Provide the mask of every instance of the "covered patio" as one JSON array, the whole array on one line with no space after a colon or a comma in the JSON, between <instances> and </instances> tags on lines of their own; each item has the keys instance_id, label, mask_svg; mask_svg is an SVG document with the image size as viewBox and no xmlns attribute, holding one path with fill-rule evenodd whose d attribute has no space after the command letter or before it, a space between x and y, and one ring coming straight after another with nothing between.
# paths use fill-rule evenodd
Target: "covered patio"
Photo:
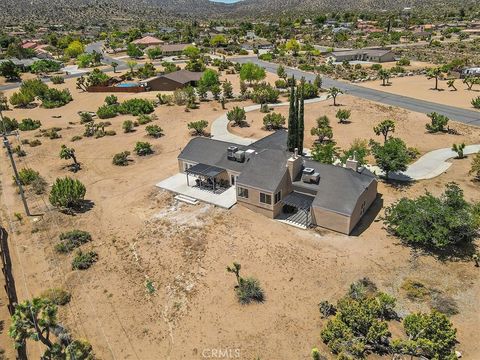
<instances>
[{"instance_id":1,"label":"covered patio","mask_svg":"<svg viewBox=\"0 0 480 360\"><path fill-rule=\"evenodd\" d=\"M226 172L226 170L218 167L199 163L185 170L187 186L190 186L189 174L195 176L195 186L196 186L202 189L214 191L212 192L216 193L219 189L217 178L222 174Z\"/></svg>"},{"instance_id":2,"label":"covered patio","mask_svg":"<svg viewBox=\"0 0 480 360\"><path fill-rule=\"evenodd\" d=\"M311 207L314 199L315 198L311 196L306 194L296 192L292 192L280 201L284 204L284 208L282 212L277 218L279 221L304 229L310 227L311 223Z\"/></svg>"}]
</instances>

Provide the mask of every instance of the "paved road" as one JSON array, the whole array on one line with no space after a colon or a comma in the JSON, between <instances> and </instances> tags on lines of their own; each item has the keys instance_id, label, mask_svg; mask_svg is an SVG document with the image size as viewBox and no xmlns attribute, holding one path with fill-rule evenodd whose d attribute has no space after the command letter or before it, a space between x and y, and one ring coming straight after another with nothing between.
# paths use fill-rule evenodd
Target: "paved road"
<instances>
[{"instance_id":1,"label":"paved road","mask_svg":"<svg viewBox=\"0 0 480 360\"><path fill-rule=\"evenodd\" d=\"M334 86L342 90L347 94L393 106L399 107L413 111L423 113L429 113L434 111L445 115L454 120L471 125L480 126L480 111L468 110L446 105L435 103L405 96L398 95L367 88L344 82L331 79L327 77L323 77L323 86L327 88ZM268 72L276 73L279 64L262 61L255 57L243 57L230 59L240 63L253 62L265 68ZM291 68L286 68L287 74L293 75L297 78L305 77L307 81L313 81L315 77L314 74Z\"/></svg>"}]
</instances>

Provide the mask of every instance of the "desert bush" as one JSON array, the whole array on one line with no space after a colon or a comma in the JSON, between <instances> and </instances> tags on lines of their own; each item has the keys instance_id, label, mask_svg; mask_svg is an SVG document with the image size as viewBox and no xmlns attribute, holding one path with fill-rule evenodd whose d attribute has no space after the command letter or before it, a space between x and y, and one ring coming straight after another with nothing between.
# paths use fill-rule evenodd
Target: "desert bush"
<instances>
[{"instance_id":1,"label":"desert bush","mask_svg":"<svg viewBox=\"0 0 480 360\"><path fill-rule=\"evenodd\" d=\"M233 122L235 127L236 126L241 126L245 124L246 120L246 113L244 109L237 106L231 110L227 113L227 117L228 121Z\"/></svg>"},{"instance_id":2,"label":"desert bush","mask_svg":"<svg viewBox=\"0 0 480 360\"><path fill-rule=\"evenodd\" d=\"M42 106L48 109L60 107L65 105L73 100L69 90L67 89L59 90L55 88L48 88L43 94L39 96L42 102Z\"/></svg>"},{"instance_id":3,"label":"desert bush","mask_svg":"<svg viewBox=\"0 0 480 360\"><path fill-rule=\"evenodd\" d=\"M311 83L307 83L309 82L303 84L303 95L304 99L311 99L317 97L318 95L319 90L317 86Z\"/></svg>"},{"instance_id":4,"label":"desert bush","mask_svg":"<svg viewBox=\"0 0 480 360\"><path fill-rule=\"evenodd\" d=\"M101 119L105 119L112 118L118 115L118 106L116 105L105 105L107 104L100 106L97 110L97 116Z\"/></svg>"},{"instance_id":5,"label":"desert bush","mask_svg":"<svg viewBox=\"0 0 480 360\"><path fill-rule=\"evenodd\" d=\"M23 168L25 169L21 169L18 173L18 177L21 184L25 186L30 185L37 179L41 176L40 175L39 172L29 168Z\"/></svg>"},{"instance_id":6,"label":"desert bush","mask_svg":"<svg viewBox=\"0 0 480 360\"><path fill-rule=\"evenodd\" d=\"M79 135L76 135L72 137L71 140L73 142L81 140L83 137Z\"/></svg>"},{"instance_id":7,"label":"desert bush","mask_svg":"<svg viewBox=\"0 0 480 360\"><path fill-rule=\"evenodd\" d=\"M128 151L123 151L125 152L118 153L113 156L113 158L112 162L114 165L121 166L127 166L129 162L128 157L130 154L130 152Z\"/></svg>"},{"instance_id":8,"label":"desert bush","mask_svg":"<svg viewBox=\"0 0 480 360\"><path fill-rule=\"evenodd\" d=\"M135 146L134 151L137 155L141 156L145 156L153 153L152 145L150 143L146 142L137 142Z\"/></svg>"},{"instance_id":9,"label":"desert bush","mask_svg":"<svg viewBox=\"0 0 480 360\"><path fill-rule=\"evenodd\" d=\"M139 125L143 125L151 122L155 120L156 120L156 116L153 114L154 115L149 115L143 114L139 116L138 115L137 121Z\"/></svg>"},{"instance_id":10,"label":"desert bush","mask_svg":"<svg viewBox=\"0 0 480 360\"><path fill-rule=\"evenodd\" d=\"M45 193L47 187L47 183L43 177L40 176L38 177L32 181L31 186L31 187L35 194L40 195Z\"/></svg>"},{"instance_id":11,"label":"desert bush","mask_svg":"<svg viewBox=\"0 0 480 360\"><path fill-rule=\"evenodd\" d=\"M254 85L253 90L251 96L252 101L258 104L271 103L276 103L280 92L269 84L269 83L264 82Z\"/></svg>"},{"instance_id":12,"label":"desert bush","mask_svg":"<svg viewBox=\"0 0 480 360\"><path fill-rule=\"evenodd\" d=\"M93 115L89 112L81 112L80 115L80 123L83 124L94 121L93 120Z\"/></svg>"},{"instance_id":13,"label":"desert bush","mask_svg":"<svg viewBox=\"0 0 480 360\"><path fill-rule=\"evenodd\" d=\"M40 146L42 144L40 140L38 139L34 139L30 141L29 142L29 146L32 147Z\"/></svg>"},{"instance_id":14,"label":"desert bush","mask_svg":"<svg viewBox=\"0 0 480 360\"><path fill-rule=\"evenodd\" d=\"M55 245L55 250L60 253L68 253L72 251L76 248L87 242L91 241L92 237L88 232L80 230L74 230L70 231L60 234L59 238L61 242Z\"/></svg>"},{"instance_id":15,"label":"desert bush","mask_svg":"<svg viewBox=\"0 0 480 360\"><path fill-rule=\"evenodd\" d=\"M480 109L480 96L476 96L478 97L472 99L471 102L472 106L477 109Z\"/></svg>"},{"instance_id":16,"label":"desert bush","mask_svg":"<svg viewBox=\"0 0 480 360\"><path fill-rule=\"evenodd\" d=\"M279 79L275 81L275 87L279 89L284 89L288 86L287 85L286 81L282 79Z\"/></svg>"},{"instance_id":17,"label":"desert bush","mask_svg":"<svg viewBox=\"0 0 480 360\"><path fill-rule=\"evenodd\" d=\"M263 119L264 128L267 130L277 130L283 128L283 125L285 125L286 120L284 116L278 113L272 112L272 113L265 115Z\"/></svg>"},{"instance_id":18,"label":"desert bush","mask_svg":"<svg viewBox=\"0 0 480 360\"><path fill-rule=\"evenodd\" d=\"M336 314L336 309L334 305L327 301L321 301L319 304L319 310L322 315L323 318L327 318Z\"/></svg>"},{"instance_id":19,"label":"desert bush","mask_svg":"<svg viewBox=\"0 0 480 360\"><path fill-rule=\"evenodd\" d=\"M94 263L98 261L98 254L94 251L83 252L80 250L78 250L72 262L72 270L85 270L91 267Z\"/></svg>"},{"instance_id":20,"label":"desert bush","mask_svg":"<svg viewBox=\"0 0 480 360\"><path fill-rule=\"evenodd\" d=\"M67 209L72 210L80 208L83 202L86 193L86 189L84 185L78 180L67 177L63 178L57 178L51 190L49 198L50 203L54 206Z\"/></svg>"},{"instance_id":21,"label":"desert bush","mask_svg":"<svg viewBox=\"0 0 480 360\"><path fill-rule=\"evenodd\" d=\"M61 288L50 288L41 293L41 297L50 301L54 304L57 305L61 306L65 305L69 303L71 299L71 293Z\"/></svg>"},{"instance_id":22,"label":"desert bush","mask_svg":"<svg viewBox=\"0 0 480 360\"><path fill-rule=\"evenodd\" d=\"M174 101L174 99L172 95L162 94L157 94L157 97L159 101L160 106L161 105L172 105Z\"/></svg>"},{"instance_id":23,"label":"desert bush","mask_svg":"<svg viewBox=\"0 0 480 360\"><path fill-rule=\"evenodd\" d=\"M192 134L195 135L201 136L205 134L205 130L208 126L208 122L205 120L201 120L197 121L191 122L187 124L187 128L192 131Z\"/></svg>"},{"instance_id":24,"label":"desert bush","mask_svg":"<svg viewBox=\"0 0 480 360\"><path fill-rule=\"evenodd\" d=\"M26 156L26 154L25 150L22 149L20 145L18 145L12 148L12 152L15 154L17 154L17 156L22 157Z\"/></svg>"},{"instance_id":25,"label":"desert bush","mask_svg":"<svg viewBox=\"0 0 480 360\"><path fill-rule=\"evenodd\" d=\"M445 127L446 127L449 121L449 119L447 116L433 112L426 115L431 119L431 123L427 123L426 125L426 129L431 133L444 132L446 131Z\"/></svg>"},{"instance_id":26,"label":"desert bush","mask_svg":"<svg viewBox=\"0 0 480 360\"><path fill-rule=\"evenodd\" d=\"M235 290L238 299L241 304L248 304L254 301L259 302L263 302L265 298L263 290L260 285L259 281L257 279L250 277L245 278L241 278L240 282L238 286Z\"/></svg>"},{"instance_id":27,"label":"desert bush","mask_svg":"<svg viewBox=\"0 0 480 360\"><path fill-rule=\"evenodd\" d=\"M424 284L419 281L411 279L406 279L401 286L402 290L404 290L406 295L410 300L419 301L424 301L429 298L431 294L431 290L424 285Z\"/></svg>"},{"instance_id":28,"label":"desert bush","mask_svg":"<svg viewBox=\"0 0 480 360\"><path fill-rule=\"evenodd\" d=\"M118 97L112 94L106 97L104 101L106 105L114 105L118 104Z\"/></svg>"},{"instance_id":29,"label":"desert bush","mask_svg":"<svg viewBox=\"0 0 480 360\"><path fill-rule=\"evenodd\" d=\"M459 312L458 306L456 301L450 296L439 293L433 293L431 298L430 305L432 309L437 311L448 316L452 316L458 314Z\"/></svg>"},{"instance_id":30,"label":"desert bush","mask_svg":"<svg viewBox=\"0 0 480 360\"><path fill-rule=\"evenodd\" d=\"M397 64L395 65L402 66L409 66L410 64L410 60L408 58L404 57L403 57L395 63Z\"/></svg>"},{"instance_id":31,"label":"desert bush","mask_svg":"<svg viewBox=\"0 0 480 360\"><path fill-rule=\"evenodd\" d=\"M30 131L35 130L41 127L41 122L38 120L33 120L29 118L25 118L18 124L18 128L22 131Z\"/></svg>"},{"instance_id":32,"label":"desert bush","mask_svg":"<svg viewBox=\"0 0 480 360\"><path fill-rule=\"evenodd\" d=\"M129 114L135 116L152 113L154 110L154 106L151 100L143 99L139 99L135 98L124 101L118 108L118 111L122 114Z\"/></svg>"},{"instance_id":33,"label":"desert bush","mask_svg":"<svg viewBox=\"0 0 480 360\"><path fill-rule=\"evenodd\" d=\"M122 127L125 133L129 133L133 131L134 125L133 121L129 120L125 120L122 125Z\"/></svg>"},{"instance_id":34,"label":"desert bush","mask_svg":"<svg viewBox=\"0 0 480 360\"><path fill-rule=\"evenodd\" d=\"M163 133L163 129L157 125L147 125L145 129L148 135L155 138L158 138L164 135Z\"/></svg>"},{"instance_id":35,"label":"desert bush","mask_svg":"<svg viewBox=\"0 0 480 360\"><path fill-rule=\"evenodd\" d=\"M61 76L53 76L49 79L51 80L53 84L63 84L64 82L64 78Z\"/></svg>"},{"instance_id":36,"label":"desert bush","mask_svg":"<svg viewBox=\"0 0 480 360\"><path fill-rule=\"evenodd\" d=\"M18 129L19 125L16 119L7 117L3 117L3 121L0 122L0 132L3 133L5 132L8 133Z\"/></svg>"}]
</instances>

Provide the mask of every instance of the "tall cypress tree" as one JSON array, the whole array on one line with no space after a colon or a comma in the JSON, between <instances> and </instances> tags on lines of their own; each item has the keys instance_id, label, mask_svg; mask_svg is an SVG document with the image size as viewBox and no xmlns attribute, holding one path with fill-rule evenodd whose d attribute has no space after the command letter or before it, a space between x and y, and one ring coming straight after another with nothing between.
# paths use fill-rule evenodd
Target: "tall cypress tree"
<instances>
[{"instance_id":1,"label":"tall cypress tree","mask_svg":"<svg viewBox=\"0 0 480 360\"><path fill-rule=\"evenodd\" d=\"M305 79L303 78L302 77L299 88L297 90L297 97L299 97L298 117L297 120L297 146L299 150L299 153L302 154L303 153L304 141L304 89Z\"/></svg>"},{"instance_id":2,"label":"tall cypress tree","mask_svg":"<svg viewBox=\"0 0 480 360\"><path fill-rule=\"evenodd\" d=\"M290 102L289 111L288 126L288 130L287 147L289 151L293 152L297 145L297 120L298 114L296 108L296 102L295 85L294 76L293 78L290 93Z\"/></svg>"}]
</instances>

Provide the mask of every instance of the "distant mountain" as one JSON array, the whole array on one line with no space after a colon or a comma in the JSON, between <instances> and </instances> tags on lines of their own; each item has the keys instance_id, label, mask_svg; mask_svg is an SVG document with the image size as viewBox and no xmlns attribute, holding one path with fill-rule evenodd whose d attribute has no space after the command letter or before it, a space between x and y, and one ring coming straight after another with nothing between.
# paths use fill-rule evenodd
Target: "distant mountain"
<instances>
[{"instance_id":1,"label":"distant mountain","mask_svg":"<svg viewBox=\"0 0 480 360\"><path fill-rule=\"evenodd\" d=\"M77 23L115 21L161 20L172 17L177 18L244 17L257 18L261 16L274 16L296 12L343 10L361 10L376 11L399 9L406 7L418 7L434 9L471 4L475 4L477 0L245 0L230 4L214 2L207 0L0 0L0 20L6 24L14 24L19 21L49 20L53 22L62 22L69 21Z\"/></svg>"}]
</instances>

